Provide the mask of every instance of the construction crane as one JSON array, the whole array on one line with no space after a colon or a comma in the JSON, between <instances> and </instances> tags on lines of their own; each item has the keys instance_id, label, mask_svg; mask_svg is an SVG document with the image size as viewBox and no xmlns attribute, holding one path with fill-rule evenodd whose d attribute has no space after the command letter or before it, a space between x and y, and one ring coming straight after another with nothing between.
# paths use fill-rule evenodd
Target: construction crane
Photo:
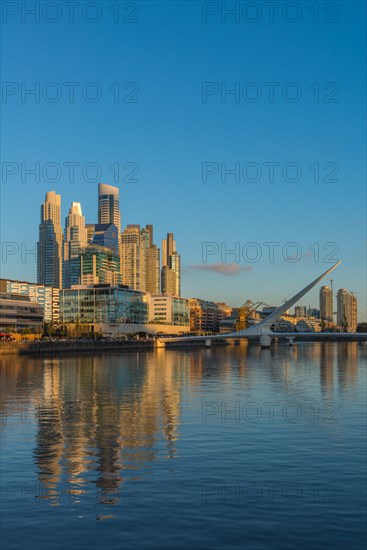
<instances>
[{"instance_id":1,"label":"construction crane","mask_svg":"<svg viewBox=\"0 0 367 550\"><path fill-rule=\"evenodd\" d=\"M248 320L252 313L253 313L262 305L268 306L267 304L261 301L254 303L250 300L246 300L246 301L238 310L238 315L236 323L236 331L242 330L248 328Z\"/></svg>"}]
</instances>

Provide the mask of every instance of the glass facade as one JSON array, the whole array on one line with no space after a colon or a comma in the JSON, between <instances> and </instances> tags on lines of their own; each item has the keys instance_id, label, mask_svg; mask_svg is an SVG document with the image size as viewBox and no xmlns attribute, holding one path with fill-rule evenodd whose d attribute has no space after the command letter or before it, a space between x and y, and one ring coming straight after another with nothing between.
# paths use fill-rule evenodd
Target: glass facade
<instances>
[{"instance_id":1,"label":"glass facade","mask_svg":"<svg viewBox=\"0 0 367 550\"><path fill-rule=\"evenodd\" d=\"M148 321L148 305L144 300L144 293L125 288L121 285L116 286L100 285L94 285L94 287L86 288L65 289L60 292L60 321L66 323L113 323L146 324Z\"/></svg>"},{"instance_id":2,"label":"glass facade","mask_svg":"<svg viewBox=\"0 0 367 550\"><path fill-rule=\"evenodd\" d=\"M188 305L187 300L179 298L172 298L172 325L179 325L183 326L184 325L189 326L190 316L189 306Z\"/></svg>"},{"instance_id":3,"label":"glass facade","mask_svg":"<svg viewBox=\"0 0 367 550\"><path fill-rule=\"evenodd\" d=\"M112 284L121 283L122 277L120 273L120 259L118 255L113 252L110 248L106 248L95 245L90 245L81 253L80 268L80 280L81 284Z\"/></svg>"},{"instance_id":4,"label":"glass facade","mask_svg":"<svg viewBox=\"0 0 367 550\"><path fill-rule=\"evenodd\" d=\"M38 260L37 269L37 282L42 284L60 287L61 246L57 239L54 222L50 220L46 220L39 226L39 241L37 244L37 256Z\"/></svg>"},{"instance_id":5,"label":"glass facade","mask_svg":"<svg viewBox=\"0 0 367 550\"><path fill-rule=\"evenodd\" d=\"M93 243L102 247L106 247L114 250L115 253L118 254L119 248L119 241L118 230L116 225L112 224L96 224L94 230Z\"/></svg>"}]
</instances>

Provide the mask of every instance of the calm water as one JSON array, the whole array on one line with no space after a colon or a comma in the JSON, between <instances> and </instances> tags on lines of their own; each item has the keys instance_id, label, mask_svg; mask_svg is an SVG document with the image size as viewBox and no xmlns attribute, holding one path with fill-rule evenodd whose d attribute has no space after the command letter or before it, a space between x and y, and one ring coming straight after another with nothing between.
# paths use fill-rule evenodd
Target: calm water
<instances>
[{"instance_id":1,"label":"calm water","mask_svg":"<svg viewBox=\"0 0 367 550\"><path fill-rule=\"evenodd\" d=\"M366 343L301 343L291 348L280 345L269 351L243 345L185 351L160 350L119 355L42 358L1 358L2 537L3 549L102 549L235 549L363 548L365 544L365 447Z\"/></svg>"}]
</instances>

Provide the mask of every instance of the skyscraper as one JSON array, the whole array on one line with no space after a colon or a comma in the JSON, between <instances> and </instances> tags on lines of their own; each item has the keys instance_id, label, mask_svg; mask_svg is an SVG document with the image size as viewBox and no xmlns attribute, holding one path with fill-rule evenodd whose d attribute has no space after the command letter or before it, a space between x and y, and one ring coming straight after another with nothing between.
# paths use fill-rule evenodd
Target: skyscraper
<instances>
[{"instance_id":1,"label":"skyscraper","mask_svg":"<svg viewBox=\"0 0 367 550\"><path fill-rule=\"evenodd\" d=\"M162 294L167 295L175 295L175 291L176 287L175 282L175 274L171 268L166 265L164 265L163 267L162 265L161 276L161 290Z\"/></svg>"},{"instance_id":2,"label":"skyscraper","mask_svg":"<svg viewBox=\"0 0 367 550\"><path fill-rule=\"evenodd\" d=\"M100 246L109 248L113 250L115 254L119 254L119 233L118 229L115 224L111 223L107 224L95 224L94 229L92 243Z\"/></svg>"},{"instance_id":3,"label":"skyscraper","mask_svg":"<svg viewBox=\"0 0 367 550\"><path fill-rule=\"evenodd\" d=\"M157 246L153 244L153 225L148 225L141 230L142 241L145 249L146 281L146 292L157 294L160 292L160 250Z\"/></svg>"},{"instance_id":4,"label":"skyscraper","mask_svg":"<svg viewBox=\"0 0 367 550\"><path fill-rule=\"evenodd\" d=\"M330 287L326 286L322 286L320 290L319 296L320 314L320 319L323 321L333 322L333 293Z\"/></svg>"},{"instance_id":5,"label":"skyscraper","mask_svg":"<svg viewBox=\"0 0 367 550\"><path fill-rule=\"evenodd\" d=\"M356 296L352 293L345 289L339 289L337 296L337 324L346 332L355 332L357 325L357 300Z\"/></svg>"},{"instance_id":6,"label":"skyscraper","mask_svg":"<svg viewBox=\"0 0 367 550\"><path fill-rule=\"evenodd\" d=\"M84 285L88 284L120 284L122 281L120 270L120 261L119 256L115 253L113 249L99 246L97 245L88 245L82 252L80 259L81 267L80 283Z\"/></svg>"},{"instance_id":7,"label":"skyscraper","mask_svg":"<svg viewBox=\"0 0 367 550\"><path fill-rule=\"evenodd\" d=\"M123 284L128 285L131 289L145 291L146 289L146 249L144 239L140 230L140 225L127 225L127 226L121 235L120 248L120 264Z\"/></svg>"},{"instance_id":8,"label":"skyscraper","mask_svg":"<svg viewBox=\"0 0 367 550\"><path fill-rule=\"evenodd\" d=\"M113 186L101 183L99 183L98 192L98 224L114 224L120 232L121 226L121 215L119 205L119 189Z\"/></svg>"},{"instance_id":9,"label":"skyscraper","mask_svg":"<svg viewBox=\"0 0 367 550\"><path fill-rule=\"evenodd\" d=\"M85 226L85 219L82 213L81 204L78 202L72 202L68 215L65 220L65 228L63 248L63 288L67 288L80 283L80 255L83 249L87 244L87 230Z\"/></svg>"},{"instance_id":10,"label":"skyscraper","mask_svg":"<svg viewBox=\"0 0 367 550\"><path fill-rule=\"evenodd\" d=\"M180 297L181 291L180 261L180 256L176 250L176 243L173 236L173 233L167 233L167 239L162 240L162 267L161 290L163 294L173 294Z\"/></svg>"},{"instance_id":11,"label":"skyscraper","mask_svg":"<svg viewBox=\"0 0 367 550\"><path fill-rule=\"evenodd\" d=\"M56 194L54 191L46 192L45 201L41 206L41 210L39 230L39 240L37 244L37 282L43 284L50 285L59 288L62 286L62 240L61 213L61 195Z\"/></svg>"},{"instance_id":12,"label":"skyscraper","mask_svg":"<svg viewBox=\"0 0 367 550\"><path fill-rule=\"evenodd\" d=\"M172 254L172 253L176 251L176 242L173 237L173 233L168 233L167 235L167 239L162 240L162 266L168 265L169 267L169 258Z\"/></svg>"}]
</instances>

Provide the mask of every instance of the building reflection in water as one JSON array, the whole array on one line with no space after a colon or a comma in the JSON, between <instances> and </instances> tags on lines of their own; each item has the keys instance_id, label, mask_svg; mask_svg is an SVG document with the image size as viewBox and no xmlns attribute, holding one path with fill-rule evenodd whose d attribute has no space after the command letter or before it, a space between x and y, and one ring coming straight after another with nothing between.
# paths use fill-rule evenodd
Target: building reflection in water
<instances>
[{"instance_id":1,"label":"building reflection in water","mask_svg":"<svg viewBox=\"0 0 367 550\"><path fill-rule=\"evenodd\" d=\"M36 428L35 443L33 454L44 499L56 504L62 491L67 490L74 502L87 490L94 491L94 497L98 502L115 503L124 486L137 482L150 473L154 461L174 459L177 454L177 442L180 436L180 422L182 391L192 392L205 390L206 380L216 378L224 390L238 378L250 385L260 384L264 375L287 392L293 392L299 378L319 364L319 375L311 373L312 380L319 380L320 390L327 399L331 399L335 391L343 391L357 383L359 343L324 343L296 345L292 348L278 346L267 351L243 342L229 347L214 347L208 350L201 348L177 351L158 349L153 352L139 352L121 355L102 355L47 358L16 357L1 358L1 409L18 414L14 404L26 404Z\"/></svg>"},{"instance_id":2,"label":"building reflection in water","mask_svg":"<svg viewBox=\"0 0 367 550\"><path fill-rule=\"evenodd\" d=\"M135 353L130 355L82 356L37 360L21 357L11 358L14 368L7 361L6 372L2 369L4 379L2 406L4 410L11 411L10 402L28 399L28 416L32 411L37 427L35 439L34 457L42 490L42 497L56 501L64 487L76 497L84 492L86 484L95 484L95 494L104 502L113 502L122 483L136 481L148 472L152 461L163 457L172 459L176 453L176 442L178 437L182 380L189 364L189 357L184 354ZM30 390L27 395L17 396L17 385ZM30 384L24 383L29 378Z\"/></svg>"}]
</instances>

